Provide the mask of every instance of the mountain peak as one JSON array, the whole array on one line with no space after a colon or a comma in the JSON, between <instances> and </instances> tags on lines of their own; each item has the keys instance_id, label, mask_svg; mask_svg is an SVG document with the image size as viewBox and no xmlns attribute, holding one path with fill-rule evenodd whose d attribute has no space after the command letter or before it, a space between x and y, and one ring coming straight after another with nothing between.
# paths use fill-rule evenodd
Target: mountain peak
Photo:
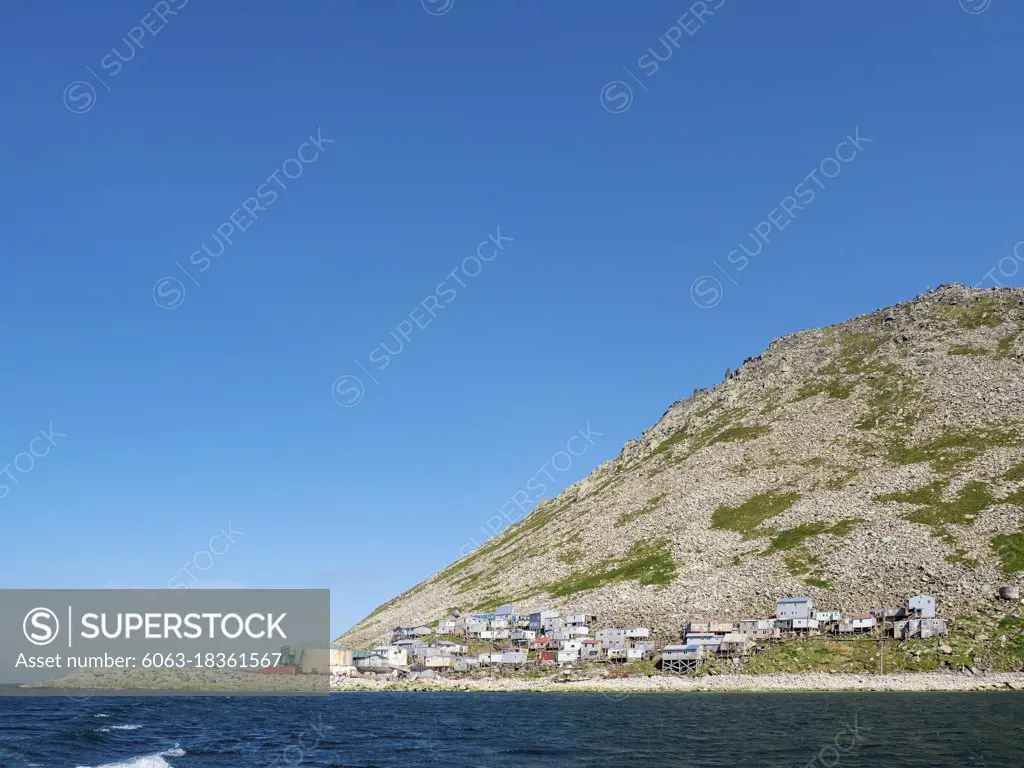
<instances>
[{"instance_id":1,"label":"mountain peak","mask_svg":"<svg viewBox=\"0 0 1024 768\"><path fill-rule=\"evenodd\" d=\"M774 340L762 354L747 359L720 382L673 403L656 423L625 445L619 455L449 567L382 606L346 634L345 642L366 645L387 636L393 626L430 623L451 609L476 610L514 602L521 611L546 607L597 615L602 624L621 622L650 626L662 638L675 638L686 619L704 614L740 617L770 614L777 596L807 594L823 608L863 610L900 602L921 590L936 595L952 616L993 598L998 584L1021 584L1024 546L1024 289L981 290L950 282L910 300L824 329L809 329Z\"/></svg>"}]
</instances>

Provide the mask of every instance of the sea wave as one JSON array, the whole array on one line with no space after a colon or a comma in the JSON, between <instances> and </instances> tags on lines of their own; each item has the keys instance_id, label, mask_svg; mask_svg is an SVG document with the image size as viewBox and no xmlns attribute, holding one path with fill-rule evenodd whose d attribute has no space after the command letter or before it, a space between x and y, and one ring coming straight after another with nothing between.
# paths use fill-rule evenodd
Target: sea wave
<instances>
[{"instance_id":1,"label":"sea wave","mask_svg":"<svg viewBox=\"0 0 1024 768\"><path fill-rule=\"evenodd\" d=\"M138 757L130 758L126 761L107 763L96 768L172 768L174 767L163 758L168 757L180 757L186 754L185 750L178 745L163 752ZM78 766L78 768L93 768L90 766Z\"/></svg>"},{"instance_id":2,"label":"sea wave","mask_svg":"<svg viewBox=\"0 0 1024 768\"><path fill-rule=\"evenodd\" d=\"M132 731L140 729L144 726L131 723L127 725L116 725L98 729L102 732L119 731Z\"/></svg>"}]
</instances>

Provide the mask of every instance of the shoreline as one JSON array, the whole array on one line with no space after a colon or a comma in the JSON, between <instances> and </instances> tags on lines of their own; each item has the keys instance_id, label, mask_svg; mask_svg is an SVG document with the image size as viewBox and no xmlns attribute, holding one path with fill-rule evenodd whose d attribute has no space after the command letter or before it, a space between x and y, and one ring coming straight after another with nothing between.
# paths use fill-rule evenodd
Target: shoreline
<instances>
[{"instance_id":1,"label":"shoreline","mask_svg":"<svg viewBox=\"0 0 1024 768\"><path fill-rule=\"evenodd\" d=\"M858 691L899 692L1024 691L1024 673L981 673L933 672L870 674L806 672L763 675L728 674L697 677L684 677L665 675L612 679L573 680L568 681L510 678L439 678L431 680L397 681L354 678L335 678L331 684L331 693L367 691L389 692L404 691L471 692L603 693L613 698L624 697L636 693L757 692L835 692Z\"/></svg>"}]
</instances>

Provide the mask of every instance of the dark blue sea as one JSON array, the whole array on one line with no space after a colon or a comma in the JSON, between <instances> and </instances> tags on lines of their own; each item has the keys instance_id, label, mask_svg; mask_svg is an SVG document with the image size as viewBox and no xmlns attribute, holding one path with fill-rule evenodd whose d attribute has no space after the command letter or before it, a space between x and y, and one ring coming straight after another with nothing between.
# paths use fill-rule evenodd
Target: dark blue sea
<instances>
[{"instance_id":1,"label":"dark blue sea","mask_svg":"<svg viewBox=\"0 0 1024 768\"><path fill-rule=\"evenodd\" d=\"M0 766L44 768L167 768L252 768L258 766L358 768L393 766L495 767L502 766L801 766L1024 766L1024 695L1011 693L842 694L638 694L619 699L600 694L348 693L322 698L0 698Z\"/></svg>"}]
</instances>

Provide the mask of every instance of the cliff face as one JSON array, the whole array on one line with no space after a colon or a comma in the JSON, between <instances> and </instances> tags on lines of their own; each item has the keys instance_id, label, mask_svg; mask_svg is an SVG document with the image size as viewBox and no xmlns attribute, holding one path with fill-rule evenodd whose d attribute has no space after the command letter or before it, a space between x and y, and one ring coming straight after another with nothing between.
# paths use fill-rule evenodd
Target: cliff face
<instances>
[{"instance_id":1,"label":"cliff face","mask_svg":"<svg viewBox=\"0 0 1024 768\"><path fill-rule=\"evenodd\" d=\"M343 636L342 641L363 647L387 637L392 626L434 622L452 608L483 609L510 602L525 610L543 607L597 614L602 625L619 622L650 626L661 638L674 637L691 615L771 615L777 595L810 594L822 608L864 609L898 603L919 590L937 595L944 615L953 615L992 598L999 584L1022 584L1024 561L1024 289L985 291L949 284L909 302L825 329L812 329L778 339L718 385L672 405L656 424L584 480L538 506L530 515L436 575L385 604Z\"/></svg>"}]
</instances>

